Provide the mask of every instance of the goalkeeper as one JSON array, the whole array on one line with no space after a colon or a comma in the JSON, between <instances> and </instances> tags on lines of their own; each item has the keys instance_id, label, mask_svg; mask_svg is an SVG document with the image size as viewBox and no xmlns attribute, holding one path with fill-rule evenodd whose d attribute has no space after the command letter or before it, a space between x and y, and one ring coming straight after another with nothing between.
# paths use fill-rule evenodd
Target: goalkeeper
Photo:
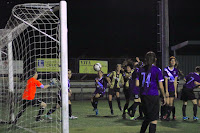
<instances>
[{"instance_id":1,"label":"goalkeeper","mask_svg":"<svg viewBox=\"0 0 200 133\"><path fill-rule=\"evenodd\" d=\"M42 115L46 106L47 106L45 102L44 102L40 99L36 99L35 96L36 90L36 86L41 88L44 89L48 88L52 83L51 81L50 85L46 85L44 86L38 79L37 81L38 75L38 73L34 71L31 72L35 75L34 76L30 78L27 82L26 89L25 89L22 97L23 101L23 106L22 104L23 109L19 111L19 112L16 116L15 121L14 119L13 123L16 124L18 120L21 116L24 111L25 113L26 108L31 105L35 105L38 106L39 104L40 108L38 114L36 118L36 121L40 121L44 119L41 119L41 115Z\"/></svg>"},{"instance_id":2,"label":"goalkeeper","mask_svg":"<svg viewBox=\"0 0 200 133\"><path fill-rule=\"evenodd\" d=\"M72 110L70 98L72 94L72 92L69 88L70 88L70 79L72 75L72 73L70 69L68 69L68 94L69 100L68 99L69 107L69 119L77 119L78 117L72 115ZM62 92L60 89L58 92L58 97L56 103L57 103L56 106L55 106L47 112L46 117L51 120L53 118L49 115L56 111L56 109L60 108L61 106L62 108L62 98L61 100L62 96Z\"/></svg>"}]
</instances>

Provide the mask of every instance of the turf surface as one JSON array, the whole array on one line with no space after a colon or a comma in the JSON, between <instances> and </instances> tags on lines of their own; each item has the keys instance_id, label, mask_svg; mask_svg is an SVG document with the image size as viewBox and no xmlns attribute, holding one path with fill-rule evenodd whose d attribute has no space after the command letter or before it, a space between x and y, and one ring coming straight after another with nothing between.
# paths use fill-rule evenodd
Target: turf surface
<instances>
[{"instance_id":1,"label":"turf surface","mask_svg":"<svg viewBox=\"0 0 200 133\"><path fill-rule=\"evenodd\" d=\"M113 117L110 113L109 107L107 101L103 100L99 100L99 104L98 107L99 111L99 115L95 117L95 111L94 113L90 102L91 101L72 101L72 105L73 115L78 116L78 120L70 120L70 133L138 133L140 129L142 121L140 120L132 121L128 119L127 120L123 120L121 116L122 112L121 113L117 107L117 103L114 99L113 103L114 113ZM175 101L176 111L176 116L177 120L175 121L158 121L157 129L157 133L196 133L200 132L200 123L199 121L195 122L192 120L193 114L193 107L191 102L188 103L187 110L187 116L191 119L187 121L182 121L182 103L179 99ZM22 121L23 116L19 122L23 123L21 125L26 128L31 130L37 133L42 133L44 132L49 133L58 131L59 125L61 124L60 119L56 119L56 113L52 115L53 119L52 121L45 120L41 122L36 123L34 118L30 116L30 119L26 121ZM7 133L8 129L6 124L1 124L0 131L0 133ZM28 132L23 129L15 128L11 128L13 133L24 133ZM124 100L122 100L120 104L124 105ZM30 112L31 108L30 108L25 112ZM37 111L33 112L33 113L37 114ZM137 110L136 116L138 116L138 112ZM29 124L31 120L32 124Z\"/></svg>"}]
</instances>

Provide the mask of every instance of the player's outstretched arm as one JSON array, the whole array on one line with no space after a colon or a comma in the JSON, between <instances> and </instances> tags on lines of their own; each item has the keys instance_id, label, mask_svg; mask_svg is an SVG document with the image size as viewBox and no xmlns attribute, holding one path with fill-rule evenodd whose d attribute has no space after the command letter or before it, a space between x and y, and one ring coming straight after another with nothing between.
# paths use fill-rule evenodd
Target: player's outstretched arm
<instances>
[{"instance_id":1,"label":"player's outstretched arm","mask_svg":"<svg viewBox=\"0 0 200 133\"><path fill-rule=\"evenodd\" d=\"M49 85L43 85L43 83L40 87L40 88L45 89L46 89L51 86Z\"/></svg>"},{"instance_id":2,"label":"player's outstretched arm","mask_svg":"<svg viewBox=\"0 0 200 133\"><path fill-rule=\"evenodd\" d=\"M50 87L50 85L46 85L45 84L44 89L48 89L46 88Z\"/></svg>"}]
</instances>

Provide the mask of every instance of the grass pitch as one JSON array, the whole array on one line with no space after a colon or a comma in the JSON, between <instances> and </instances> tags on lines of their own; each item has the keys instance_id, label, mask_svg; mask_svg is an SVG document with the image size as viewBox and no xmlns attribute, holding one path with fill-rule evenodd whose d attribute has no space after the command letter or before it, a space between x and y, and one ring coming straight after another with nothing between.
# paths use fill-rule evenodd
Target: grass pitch
<instances>
[{"instance_id":1,"label":"grass pitch","mask_svg":"<svg viewBox=\"0 0 200 133\"><path fill-rule=\"evenodd\" d=\"M142 121L140 120L132 121L128 119L124 121L121 116L122 112L120 112L117 106L117 103L114 99L113 104L114 112L114 116L110 115L110 110L107 101L103 100L99 100L98 108L99 110L99 115L95 117L95 113L92 108L90 101L72 101L72 109L73 115L78 116L78 120L70 120L70 133L139 133ZM195 122L192 120L193 116L193 106L191 102L188 102L187 111L187 116L191 119L187 121L182 121L182 103L180 100L176 100L175 103L177 121L158 121L157 129L157 133L196 133L200 132L200 122L198 121ZM23 122L22 126L33 131L37 133L54 133L59 130L59 126L62 124L56 116L56 112L52 115L53 119L52 121L45 120L39 123L35 123L34 119L31 115L29 120ZM23 129L15 128L11 128L13 133L25 133L30 132ZM7 124L2 124L0 128L0 133L8 133ZM31 111L30 107L25 111L29 113ZM122 100L121 103L122 107L124 104L124 100ZM135 115L138 116L138 110ZM37 111L33 112L33 113L37 114ZM33 108L38 109L37 106ZM23 117L19 119L22 121ZM29 124L31 120L32 124ZM45 114L49 107L44 113ZM200 117L199 112L198 115Z\"/></svg>"}]
</instances>

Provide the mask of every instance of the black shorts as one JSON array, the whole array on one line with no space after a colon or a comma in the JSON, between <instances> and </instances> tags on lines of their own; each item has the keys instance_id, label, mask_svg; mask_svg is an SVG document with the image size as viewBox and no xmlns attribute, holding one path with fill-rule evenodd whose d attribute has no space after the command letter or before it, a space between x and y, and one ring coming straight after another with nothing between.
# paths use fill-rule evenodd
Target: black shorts
<instances>
[{"instance_id":1,"label":"black shorts","mask_svg":"<svg viewBox=\"0 0 200 133\"><path fill-rule=\"evenodd\" d=\"M116 92L120 92L120 88L112 88L114 89L109 88L108 94L111 95L115 95Z\"/></svg>"},{"instance_id":2,"label":"black shorts","mask_svg":"<svg viewBox=\"0 0 200 133\"><path fill-rule=\"evenodd\" d=\"M40 99L34 99L32 100L23 100L23 106L27 106L26 107L30 105L35 106L40 106L40 105L43 101Z\"/></svg>"},{"instance_id":3,"label":"black shorts","mask_svg":"<svg viewBox=\"0 0 200 133\"><path fill-rule=\"evenodd\" d=\"M130 99L130 92L129 88L124 88L123 90L125 97L125 99Z\"/></svg>"},{"instance_id":4,"label":"black shorts","mask_svg":"<svg viewBox=\"0 0 200 133\"><path fill-rule=\"evenodd\" d=\"M169 97L175 97L175 91L169 91Z\"/></svg>"},{"instance_id":5,"label":"black shorts","mask_svg":"<svg viewBox=\"0 0 200 133\"><path fill-rule=\"evenodd\" d=\"M141 95L143 96L141 96L141 100L143 111L145 116L145 120L150 121L158 120L159 118L159 105L160 107L159 102L159 96Z\"/></svg>"},{"instance_id":6,"label":"black shorts","mask_svg":"<svg viewBox=\"0 0 200 133\"><path fill-rule=\"evenodd\" d=\"M193 91L193 90L185 88L183 88L181 94L181 100L185 101L197 99L195 96L194 92Z\"/></svg>"}]
</instances>

